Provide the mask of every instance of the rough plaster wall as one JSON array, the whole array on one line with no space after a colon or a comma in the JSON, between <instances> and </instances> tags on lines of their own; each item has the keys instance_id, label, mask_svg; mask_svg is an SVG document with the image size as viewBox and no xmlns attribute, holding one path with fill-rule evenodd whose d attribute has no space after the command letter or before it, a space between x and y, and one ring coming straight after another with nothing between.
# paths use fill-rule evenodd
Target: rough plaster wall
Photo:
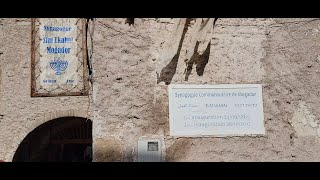
<instances>
[{"instance_id":1,"label":"rough plaster wall","mask_svg":"<svg viewBox=\"0 0 320 180\"><path fill-rule=\"evenodd\" d=\"M88 104L88 97L53 97L31 98L30 94L31 88L30 84L31 74L30 46L31 34L31 23L30 19L15 19L1 19L0 22L0 79L0 105L0 159L7 161L12 161L14 154L20 143L27 135L30 132L38 126L45 122L58 117L65 116L77 116L86 117L86 112Z\"/></svg>"},{"instance_id":2,"label":"rough plaster wall","mask_svg":"<svg viewBox=\"0 0 320 180\"><path fill-rule=\"evenodd\" d=\"M94 153L95 161L136 161L136 141L142 137L155 137L164 138L166 161L320 161L319 126L319 85L317 81L319 74L319 33L320 21L316 19L218 19L215 24L211 39L210 53L202 75L198 75L194 64L186 81L186 71L187 65L185 61L189 49L195 49L188 39L194 35L192 29L195 21L191 20L182 42L179 56L169 70L173 75L171 83L201 84L248 83L261 83L263 87L263 94L266 132L265 136L258 137L194 138L174 138L169 136L167 84L158 81L156 70L162 62L159 62L169 41L173 41L171 35L175 27L175 20L169 19L136 19L134 26L125 25L125 19L97 19L94 59L94 110L94 138L99 140L94 145ZM104 153L108 148L121 151L108 158ZM121 158L113 158L120 154ZM104 146L107 142L111 146Z\"/></svg>"},{"instance_id":3,"label":"rough plaster wall","mask_svg":"<svg viewBox=\"0 0 320 180\"><path fill-rule=\"evenodd\" d=\"M264 85L265 112L266 123L269 130L269 137L278 143L287 144L286 150L282 148L280 152L284 160L301 161L319 161L319 152L320 148L318 131L320 114L319 103L319 83L318 79L319 73L319 52L320 48L319 19L281 19L275 21L275 23L270 25L267 31L268 40L264 44L267 53L263 60L263 64L267 73L263 81ZM279 136L282 141L279 141Z\"/></svg>"},{"instance_id":4,"label":"rough plaster wall","mask_svg":"<svg viewBox=\"0 0 320 180\"><path fill-rule=\"evenodd\" d=\"M202 78L192 73L187 83L207 83L211 84L220 83L261 83L263 87L263 93L266 133L265 137L243 137L190 139L182 138L176 141L168 142L168 160L177 161L316 161L320 160L319 147L319 137L317 131L319 122L318 95L319 84L317 80L318 72L317 68L319 51L318 20L306 19L224 19L216 22L213 37L212 52ZM304 126L290 125L290 121L304 122L303 118L293 117L298 112L303 111L307 122ZM177 70L172 83L183 83L182 71ZM177 153L177 148L186 147L181 153ZM307 106L301 105L300 101L306 102ZM312 133L308 132L311 126Z\"/></svg>"},{"instance_id":5,"label":"rough plaster wall","mask_svg":"<svg viewBox=\"0 0 320 180\"><path fill-rule=\"evenodd\" d=\"M95 48L93 58L94 76L93 92L94 90L94 112L93 133L94 139L99 139L99 141L94 140L93 150L94 152L94 161L112 161L115 159L118 161L132 161L136 158L135 154L137 147L137 141L140 136L158 134L158 126L159 122L153 118L153 101L155 81L156 79L154 58L151 57L150 50L150 45L152 42L150 36L150 24L147 20L139 19L135 20L134 26L125 25L125 19L97 19L95 26L94 46ZM104 148L112 149L114 146L121 151L121 158L115 158L119 154L115 152L113 156L102 155L109 150ZM118 145L113 145L116 140ZM109 146L103 146L106 142Z\"/></svg>"}]
</instances>

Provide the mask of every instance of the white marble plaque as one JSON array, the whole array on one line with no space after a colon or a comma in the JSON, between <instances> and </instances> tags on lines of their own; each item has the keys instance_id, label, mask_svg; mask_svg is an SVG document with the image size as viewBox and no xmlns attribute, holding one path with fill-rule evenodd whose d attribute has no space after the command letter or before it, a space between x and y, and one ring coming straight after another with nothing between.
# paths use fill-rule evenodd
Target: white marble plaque
<instances>
[{"instance_id":1,"label":"white marble plaque","mask_svg":"<svg viewBox=\"0 0 320 180\"><path fill-rule=\"evenodd\" d=\"M198 85L176 84L171 84L168 86L169 90L169 105L170 135L173 136L185 136L189 137L196 136L228 136L251 135L265 134L262 94L262 86L259 84L232 84L210 85Z\"/></svg>"}]
</instances>

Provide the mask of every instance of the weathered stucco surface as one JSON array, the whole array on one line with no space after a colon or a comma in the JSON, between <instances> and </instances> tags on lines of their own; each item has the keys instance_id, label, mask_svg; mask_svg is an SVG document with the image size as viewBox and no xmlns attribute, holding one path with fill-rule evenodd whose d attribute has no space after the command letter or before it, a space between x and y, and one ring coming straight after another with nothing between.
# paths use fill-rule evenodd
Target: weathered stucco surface
<instances>
[{"instance_id":1,"label":"weathered stucco surface","mask_svg":"<svg viewBox=\"0 0 320 180\"><path fill-rule=\"evenodd\" d=\"M92 60L93 66L93 88L90 106L90 118L93 122L93 141L94 161L137 161L137 141L142 138L160 138L163 142L163 154L165 161L320 161L320 156L320 89L318 78L320 74L320 19L224 19L210 20L205 25L206 19L193 19L183 20L166 18L152 19L135 19L134 25L125 24L125 18L113 19L97 18L89 25L94 28L92 40L93 50ZM89 97L68 97L30 98L30 19L0 19L0 158L10 162L19 144L27 134L39 125L57 116L66 116L71 112L78 116L86 117ZM174 138L169 135L167 83L206 84L253 83L263 84L264 116L267 135L256 137L227 137ZM201 40L197 47L195 39Z\"/></svg>"}]
</instances>

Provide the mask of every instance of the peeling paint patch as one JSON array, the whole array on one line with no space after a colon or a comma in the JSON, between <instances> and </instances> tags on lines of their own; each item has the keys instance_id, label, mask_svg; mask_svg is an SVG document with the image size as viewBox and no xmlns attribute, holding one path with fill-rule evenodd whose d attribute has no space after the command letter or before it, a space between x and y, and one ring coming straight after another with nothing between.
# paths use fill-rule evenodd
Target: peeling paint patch
<instances>
[{"instance_id":1,"label":"peeling paint patch","mask_svg":"<svg viewBox=\"0 0 320 180\"><path fill-rule=\"evenodd\" d=\"M310 111L310 107L304 102L300 100L296 111L294 112L291 124L294 128L297 135L298 136L316 136L320 137L320 128L319 121L315 115Z\"/></svg>"},{"instance_id":2,"label":"peeling paint patch","mask_svg":"<svg viewBox=\"0 0 320 180\"><path fill-rule=\"evenodd\" d=\"M317 58L318 62L320 62L320 55L318 55Z\"/></svg>"}]
</instances>

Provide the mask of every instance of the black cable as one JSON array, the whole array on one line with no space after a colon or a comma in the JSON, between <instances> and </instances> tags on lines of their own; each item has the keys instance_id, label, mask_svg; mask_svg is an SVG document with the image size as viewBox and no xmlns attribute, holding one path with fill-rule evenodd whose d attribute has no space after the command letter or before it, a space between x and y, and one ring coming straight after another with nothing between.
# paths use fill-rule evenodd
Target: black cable
<instances>
[{"instance_id":1,"label":"black cable","mask_svg":"<svg viewBox=\"0 0 320 180\"><path fill-rule=\"evenodd\" d=\"M91 58L90 60L91 57L89 57L89 51L87 47L87 65L89 73L89 77L91 77L92 73L92 66L90 62ZM89 21L94 19L92 18L86 18L86 28L85 30L86 34L86 38L88 34L88 29ZM87 40L86 44L87 46L87 42L88 42Z\"/></svg>"}]
</instances>

